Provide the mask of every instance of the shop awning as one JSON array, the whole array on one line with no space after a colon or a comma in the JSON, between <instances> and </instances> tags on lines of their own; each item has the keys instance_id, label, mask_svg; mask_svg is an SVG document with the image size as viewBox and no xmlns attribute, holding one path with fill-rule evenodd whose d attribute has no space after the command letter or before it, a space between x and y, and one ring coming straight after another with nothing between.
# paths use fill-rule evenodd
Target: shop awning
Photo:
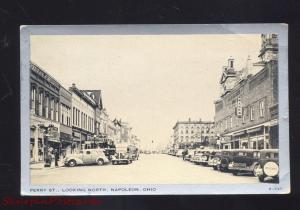
<instances>
[{"instance_id":1,"label":"shop awning","mask_svg":"<svg viewBox=\"0 0 300 210\"><path fill-rule=\"evenodd\" d=\"M247 133L251 133L258 132L262 131L263 127L264 126L261 126L259 127L247 130Z\"/></svg>"},{"instance_id":2,"label":"shop awning","mask_svg":"<svg viewBox=\"0 0 300 210\"><path fill-rule=\"evenodd\" d=\"M242 132L233 133L233 136L239 136L247 134L246 133L246 131L240 131Z\"/></svg>"}]
</instances>

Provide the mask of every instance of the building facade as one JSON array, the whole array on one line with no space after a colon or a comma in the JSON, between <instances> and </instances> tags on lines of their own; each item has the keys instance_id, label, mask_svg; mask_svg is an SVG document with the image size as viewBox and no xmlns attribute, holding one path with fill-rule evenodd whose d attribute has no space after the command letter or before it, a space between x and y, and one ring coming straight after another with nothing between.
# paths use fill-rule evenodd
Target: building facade
<instances>
[{"instance_id":1,"label":"building facade","mask_svg":"<svg viewBox=\"0 0 300 210\"><path fill-rule=\"evenodd\" d=\"M72 96L71 92L70 92L63 87L61 86L59 93L60 98L60 102L59 106L60 110L60 133L61 149L61 153L64 154L71 153L72 151L72 141L73 143L72 134Z\"/></svg>"},{"instance_id":2,"label":"building facade","mask_svg":"<svg viewBox=\"0 0 300 210\"><path fill-rule=\"evenodd\" d=\"M262 61L252 64L248 59L244 68L238 71L234 68L234 59L230 58L228 61L228 66L224 67L220 82L221 90L221 94L219 99L215 101L215 127L216 133L219 138L219 146L224 149L241 148L251 148L255 149L274 148L278 148L278 74L277 53L278 49L277 40L277 35L272 34L262 35L262 45L259 56Z\"/></svg>"},{"instance_id":3,"label":"building facade","mask_svg":"<svg viewBox=\"0 0 300 210\"><path fill-rule=\"evenodd\" d=\"M59 108L60 94L60 84L51 76L43 70L37 65L31 62L30 65L30 153L31 161L32 163L44 161L46 155L47 155L49 148L58 149L60 148L60 122L59 118L60 112Z\"/></svg>"},{"instance_id":4,"label":"building facade","mask_svg":"<svg viewBox=\"0 0 300 210\"><path fill-rule=\"evenodd\" d=\"M193 121L190 119L187 121L177 121L174 127L173 128L173 140L175 149L181 148L192 147L197 147L202 145L204 146L208 146L210 141L214 136L214 122L210 121L202 121L201 119L197 121Z\"/></svg>"},{"instance_id":5,"label":"building facade","mask_svg":"<svg viewBox=\"0 0 300 210\"><path fill-rule=\"evenodd\" d=\"M95 109L97 106L97 104L93 98L86 92L78 89L74 83L69 89L72 95L72 132L73 142L72 149L78 150L79 149L89 148L94 139L95 127Z\"/></svg>"}]
</instances>

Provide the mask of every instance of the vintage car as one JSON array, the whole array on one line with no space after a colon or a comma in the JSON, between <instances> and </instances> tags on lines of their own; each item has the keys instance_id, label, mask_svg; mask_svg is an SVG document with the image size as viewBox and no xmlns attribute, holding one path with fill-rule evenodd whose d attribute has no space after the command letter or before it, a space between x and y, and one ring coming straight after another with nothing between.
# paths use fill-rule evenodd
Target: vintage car
<instances>
[{"instance_id":1,"label":"vintage car","mask_svg":"<svg viewBox=\"0 0 300 210\"><path fill-rule=\"evenodd\" d=\"M212 149L205 149L204 148L203 153L200 159L200 164L204 166L208 166L208 162L214 158L214 156L218 150Z\"/></svg>"},{"instance_id":2,"label":"vintage car","mask_svg":"<svg viewBox=\"0 0 300 210\"><path fill-rule=\"evenodd\" d=\"M237 148L236 153L233 157L232 160L229 164L228 168L233 175L237 175L241 173L247 173L253 175L254 175L254 170L259 164L259 158L260 160L259 153L260 155L259 150L253 149L238 149Z\"/></svg>"},{"instance_id":3,"label":"vintage car","mask_svg":"<svg viewBox=\"0 0 300 210\"><path fill-rule=\"evenodd\" d=\"M196 149L194 152L194 154L191 159L191 163L192 162L198 165L199 164L201 163L201 158L203 154L203 149Z\"/></svg>"},{"instance_id":4,"label":"vintage car","mask_svg":"<svg viewBox=\"0 0 300 210\"><path fill-rule=\"evenodd\" d=\"M191 160L194 155L194 153L195 149L189 149L188 148L187 153L183 158L185 160L191 161Z\"/></svg>"},{"instance_id":5,"label":"vintage car","mask_svg":"<svg viewBox=\"0 0 300 210\"><path fill-rule=\"evenodd\" d=\"M178 149L176 153L176 157L183 157L183 155L184 149Z\"/></svg>"},{"instance_id":6,"label":"vintage car","mask_svg":"<svg viewBox=\"0 0 300 210\"><path fill-rule=\"evenodd\" d=\"M216 170L217 170L217 166L216 168L218 161L219 159L220 161L221 151L220 149L218 152L217 150L213 156L212 154L208 162L208 166L212 167Z\"/></svg>"},{"instance_id":7,"label":"vintage car","mask_svg":"<svg viewBox=\"0 0 300 210\"><path fill-rule=\"evenodd\" d=\"M259 155L260 156L259 165L255 168L254 169L254 175L257 176L260 182L263 182L267 180L272 180L276 182L280 181L279 180L279 153L278 149L262 149L264 150L260 150Z\"/></svg>"},{"instance_id":8,"label":"vintage car","mask_svg":"<svg viewBox=\"0 0 300 210\"><path fill-rule=\"evenodd\" d=\"M112 158L112 163L113 165L122 164L127 164L132 163L132 160L130 158L128 153L124 151L118 151Z\"/></svg>"},{"instance_id":9,"label":"vintage car","mask_svg":"<svg viewBox=\"0 0 300 210\"><path fill-rule=\"evenodd\" d=\"M81 150L77 153L66 155L66 157L64 159L64 163L66 166L73 167L77 165L84 165L93 164L104 165L105 163L109 163L109 159L106 156L103 149L84 149L86 150Z\"/></svg>"},{"instance_id":10,"label":"vintage car","mask_svg":"<svg viewBox=\"0 0 300 210\"><path fill-rule=\"evenodd\" d=\"M226 149L221 151L221 154L215 155L214 160L214 164L213 166L214 170L218 170L223 172L227 172L228 170L229 163L232 162L232 158L235 156L236 152L236 150L234 149Z\"/></svg>"}]
</instances>

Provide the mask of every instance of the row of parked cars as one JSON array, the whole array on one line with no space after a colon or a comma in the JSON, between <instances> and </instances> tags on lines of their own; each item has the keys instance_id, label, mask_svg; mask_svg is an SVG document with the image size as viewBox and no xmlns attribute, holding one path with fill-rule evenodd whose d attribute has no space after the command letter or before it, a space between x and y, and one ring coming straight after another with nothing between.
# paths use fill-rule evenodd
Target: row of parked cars
<instances>
[{"instance_id":1,"label":"row of parked cars","mask_svg":"<svg viewBox=\"0 0 300 210\"><path fill-rule=\"evenodd\" d=\"M136 151L136 153L132 153L125 151L116 151L114 148L113 150L107 149L85 149L75 153L66 155L64 159L64 165L66 166L73 167L79 165L89 165L93 164L102 165L106 164L111 163L114 165L121 164L129 164L133 162L131 161L138 160L139 155Z\"/></svg>"},{"instance_id":2,"label":"row of parked cars","mask_svg":"<svg viewBox=\"0 0 300 210\"><path fill-rule=\"evenodd\" d=\"M192 162L198 165L209 166L216 170L223 172L229 172L236 176L242 174L252 175L257 176L260 182L270 181L277 182L279 181L279 153L278 149L265 149L261 150L249 149L227 149L221 150L206 148L200 149L190 149L173 151L168 154L170 154L178 157L182 157L184 160Z\"/></svg>"}]
</instances>

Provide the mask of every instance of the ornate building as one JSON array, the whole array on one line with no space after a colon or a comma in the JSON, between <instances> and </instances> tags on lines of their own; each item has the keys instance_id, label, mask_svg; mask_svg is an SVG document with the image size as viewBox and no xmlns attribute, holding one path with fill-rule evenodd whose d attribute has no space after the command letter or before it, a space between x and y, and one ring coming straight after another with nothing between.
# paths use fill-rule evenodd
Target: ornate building
<instances>
[{"instance_id":1,"label":"ornate building","mask_svg":"<svg viewBox=\"0 0 300 210\"><path fill-rule=\"evenodd\" d=\"M30 96L30 152L31 162L38 162L43 161L50 147L56 149L60 149L60 125L59 120L60 112L59 108L60 94L60 84L51 76L43 70L37 65L31 62L30 65L30 87L31 91Z\"/></svg>"},{"instance_id":2,"label":"ornate building","mask_svg":"<svg viewBox=\"0 0 300 210\"><path fill-rule=\"evenodd\" d=\"M190 119L187 121L177 121L174 127L173 128L173 140L174 146L177 150L178 148L191 147L197 147L202 145L204 146L208 146L210 141L214 136L214 122L210 121L202 121L201 119L197 121L193 121Z\"/></svg>"},{"instance_id":3,"label":"ornate building","mask_svg":"<svg viewBox=\"0 0 300 210\"><path fill-rule=\"evenodd\" d=\"M276 34L261 35L262 41L259 57L262 59L259 62L252 64L251 59L248 57L245 67L239 71L234 68L234 59L230 58L228 61L228 66L224 67L220 82L221 90L220 98L215 101L215 127L216 133L219 137L219 143L222 148L252 148L256 149L271 148L278 148L278 72L277 55L278 47Z\"/></svg>"}]
</instances>

